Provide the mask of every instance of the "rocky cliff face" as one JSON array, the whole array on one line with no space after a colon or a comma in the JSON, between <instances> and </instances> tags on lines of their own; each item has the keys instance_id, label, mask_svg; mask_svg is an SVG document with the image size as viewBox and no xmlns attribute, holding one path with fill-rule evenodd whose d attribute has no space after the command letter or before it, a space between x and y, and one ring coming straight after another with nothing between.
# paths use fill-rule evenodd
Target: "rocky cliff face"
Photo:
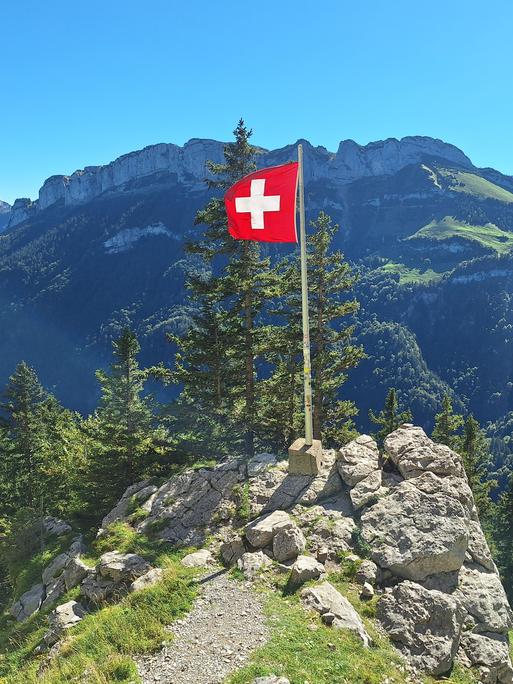
<instances>
[{"instance_id":1,"label":"rocky cliff face","mask_svg":"<svg viewBox=\"0 0 513 684\"><path fill-rule=\"evenodd\" d=\"M105 193L126 190L129 184L140 179L159 173L171 174L188 189L203 188L206 175L206 160L222 161L223 155L223 143L214 140L192 139L182 147L172 144L161 143L127 154L104 166L91 166L75 172L70 176L59 175L48 178L40 189L38 200L33 203L27 199L16 200L10 222L10 228L27 219L35 211L41 211L58 203L68 206L74 206L88 202ZM465 168L472 168L472 163L458 148L439 140L415 135L398 140L392 138L362 146L351 140L342 141L335 155L320 147L315 148L305 140L305 181L328 179L338 183L348 183L360 178L393 174L408 165L435 158L442 159ZM282 163L297 158L295 144L274 151L260 150L259 165L268 166Z\"/></svg>"},{"instance_id":2,"label":"rocky cliff face","mask_svg":"<svg viewBox=\"0 0 513 684\"><path fill-rule=\"evenodd\" d=\"M10 219L11 207L8 203L0 200L0 233L6 227Z\"/></svg>"}]
</instances>

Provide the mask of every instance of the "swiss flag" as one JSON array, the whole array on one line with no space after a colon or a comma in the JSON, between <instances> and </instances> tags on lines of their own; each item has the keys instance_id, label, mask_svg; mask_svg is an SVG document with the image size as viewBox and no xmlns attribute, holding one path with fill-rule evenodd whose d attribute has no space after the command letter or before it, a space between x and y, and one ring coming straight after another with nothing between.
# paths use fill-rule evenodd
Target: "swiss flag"
<instances>
[{"instance_id":1,"label":"swiss flag","mask_svg":"<svg viewBox=\"0 0 513 684\"><path fill-rule=\"evenodd\" d=\"M296 225L296 201L298 174L298 162L292 162L287 164L260 170L246 176L236 183L226 192L225 201L229 232L234 238L268 242L297 242Z\"/></svg>"}]
</instances>

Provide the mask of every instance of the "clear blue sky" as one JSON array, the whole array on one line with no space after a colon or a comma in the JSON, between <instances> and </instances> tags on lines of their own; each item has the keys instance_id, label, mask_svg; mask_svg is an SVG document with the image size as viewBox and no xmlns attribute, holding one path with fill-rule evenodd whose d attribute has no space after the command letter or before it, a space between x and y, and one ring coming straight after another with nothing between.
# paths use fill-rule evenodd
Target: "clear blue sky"
<instances>
[{"instance_id":1,"label":"clear blue sky","mask_svg":"<svg viewBox=\"0 0 513 684\"><path fill-rule=\"evenodd\" d=\"M279 147L302 137L335 151L340 140L349 137L363 144L372 140L416 134L431 135L459 145L479 166L492 166L513 175L513 3L509 0L310 0L144 0L65 0L6 0L0 4L0 198L11 202L18 196L36 197L38 188L46 177L109 161L122 154L155 142L183 143L191 137L228 139L240 115L254 128L254 142L266 147Z\"/></svg>"}]
</instances>

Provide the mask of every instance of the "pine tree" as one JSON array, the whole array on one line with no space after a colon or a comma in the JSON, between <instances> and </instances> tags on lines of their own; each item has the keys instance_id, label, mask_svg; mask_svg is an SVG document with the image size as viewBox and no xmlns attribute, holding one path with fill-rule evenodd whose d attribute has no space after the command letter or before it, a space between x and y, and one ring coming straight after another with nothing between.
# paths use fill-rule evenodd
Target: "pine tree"
<instances>
[{"instance_id":1,"label":"pine tree","mask_svg":"<svg viewBox=\"0 0 513 684\"><path fill-rule=\"evenodd\" d=\"M442 411L435 416L435 426L432 433L432 439L436 442L442 443L454 449L458 448L458 437L457 432L464 425L464 420L462 416L454 413L452 400L449 394L445 394L442 401Z\"/></svg>"},{"instance_id":2,"label":"pine tree","mask_svg":"<svg viewBox=\"0 0 513 684\"><path fill-rule=\"evenodd\" d=\"M395 388L390 388L387 394L383 410L377 416L373 411L369 411L369 416L370 420L381 427L374 435L379 444L382 445L386 437L392 432L399 428L401 424L409 422L412 420L411 410L399 411L399 402Z\"/></svg>"},{"instance_id":3,"label":"pine tree","mask_svg":"<svg viewBox=\"0 0 513 684\"><path fill-rule=\"evenodd\" d=\"M316 221L311 222L312 232L308 235L307 242L310 313L310 329L313 383L313 431L315 439L323 439L326 444L343 444L355 435L352 417L358 412L353 402L340 399L340 391L347 378L347 371L356 366L364 356L363 349L352 343L354 325L343 325L343 321L355 314L359 308L358 301L347 297L357 280L340 251L331 252L331 244L339 228L326 213L320 212Z\"/></svg>"},{"instance_id":4,"label":"pine tree","mask_svg":"<svg viewBox=\"0 0 513 684\"><path fill-rule=\"evenodd\" d=\"M510 601L513 600L513 474L509 480L508 487L501 495L496 506L494 513L493 525L494 555L500 571L502 579Z\"/></svg>"},{"instance_id":5,"label":"pine tree","mask_svg":"<svg viewBox=\"0 0 513 684\"><path fill-rule=\"evenodd\" d=\"M463 434L460 441L459 450L462 455L465 468L483 527L488 532L492 523L494 505L490 495L497 483L486 478L487 470L486 466L489 458L489 443L477 420L470 414L465 421Z\"/></svg>"},{"instance_id":6,"label":"pine tree","mask_svg":"<svg viewBox=\"0 0 513 684\"><path fill-rule=\"evenodd\" d=\"M129 328L113 343L114 359L109 372L96 371L102 392L99 410L84 423L84 430L91 442L84 496L97 515L104 512L117 500L128 486L147 474L153 457L163 455L168 445L167 433L157 422L152 397L145 394L146 381L151 377L160 377L165 373L161 367L140 369L137 359L140 347L135 335Z\"/></svg>"},{"instance_id":7,"label":"pine tree","mask_svg":"<svg viewBox=\"0 0 513 684\"><path fill-rule=\"evenodd\" d=\"M5 489L3 507L12 510L23 500L25 506L34 508L39 505L42 489L41 482L42 452L45 439L45 430L42 407L48 396L39 382L35 371L22 361L10 378L4 397L4 401L0 407L5 418L6 435L8 439L4 443L4 452L1 465L3 482Z\"/></svg>"},{"instance_id":8,"label":"pine tree","mask_svg":"<svg viewBox=\"0 0 513 684\"><path fill-rule=\"evenodd\" d=\"M262 257L260 245L256 242L234 240L228 233L224 203L221 197L214 197L196 217L196 223L205 225L202 238L187 247L189 253L199 258L201 265L199 273L188 278L188 286L191 300L196 308L191 327L185 336L172 338L179 348L173 379L183 384L182 402L188 403L194 413L192 424L201 427L207 417L212 427L220 433L224 427L228 427L226 437L232 449L240 445L249 456L254 453L256 432L259 425L259 416L257 364L270 344L269 328L262 323L261 317L266 304L274 295L276 278L268 257ZM213 177L208 183L214 190L224 190L255 169L254 159L255 149L249 143L251 133L241 120L234 132L235 141L225 146L223 164L209 163L208 167Z\"/></svg>"}]
</instances>

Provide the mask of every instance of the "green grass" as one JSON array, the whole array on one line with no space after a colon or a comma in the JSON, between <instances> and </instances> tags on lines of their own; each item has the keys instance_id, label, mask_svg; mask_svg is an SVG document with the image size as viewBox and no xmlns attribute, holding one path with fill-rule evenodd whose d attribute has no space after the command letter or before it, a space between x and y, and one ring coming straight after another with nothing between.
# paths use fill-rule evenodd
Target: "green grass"
<instances>
[{"instance_id":1,"label":"green grass","mask_svg":"<svg viewBox=\"0 0 513 684\"><path fill-rule=\"evenodd\" d=\"M436 282L440 280L445 273L436 272L430 268L428 269L422 270L418 268L409 267L401 263L391 262L381 266L379 270L386 273L395 274L399 275L399 282L401 285L416 284L427 284Z\"/></svg>"},{"instance_id":2,"label":"green grass","mask_svg":"<svg viewBox=\"0 0 513 684\"><path fill-rule=\"evenodd\" d=\"M472 195L484 199L492 199L501 201L507 203L513 203L513 193L475 174L469 172L444 169L437 169L441 175L449 184L450 189L454 191Z\"/></svg>"},{"instance_id":3,"label":"green grass","mask_svg":"<svg viewBox=\"0 0 513 684\"><path fill-rule=\"evenodd\" d=\"M195 571L182 567L178 562L179 554L155 548L155 543L141 537L137 541L117 524L110 537L98 540L98 552L108 548L115 538L125 551L137 551L146 557L157 561L164 570L163 580L153 587L124 597L119 603L105 607L89 615L71 631L64 643L62 651L42 677L37 674L41 659L31 657L33 649L40 641L47 627L45 616L40 614L21 624L4 624L0 644L0 684L37 684L62 684L72 681L80 681L81 674L86 671L90 673L88 684L134 683L140 681L131 655L152 652L171 636L165 627L190 610L198 586L193 580ZM66 596L64 600L69 600L72 596Z\"/></svg>"},{"instance_id":4,"label":"green grass","mask_svg":"<svg viewBox=\"0 0 513 684\"><path fill-rule=\"evenodd\" d=\"M513 246L513 234L502 230L492 223L488 223L484 225L471 225L447 215L439 221L435 220L423 227L408 239L411 240L422 238L437 241L441 241L455 238L459 238L475 242L489 250L494 251L498 254L503 254L509 252Z\"/></svg>"}]
</instances>

